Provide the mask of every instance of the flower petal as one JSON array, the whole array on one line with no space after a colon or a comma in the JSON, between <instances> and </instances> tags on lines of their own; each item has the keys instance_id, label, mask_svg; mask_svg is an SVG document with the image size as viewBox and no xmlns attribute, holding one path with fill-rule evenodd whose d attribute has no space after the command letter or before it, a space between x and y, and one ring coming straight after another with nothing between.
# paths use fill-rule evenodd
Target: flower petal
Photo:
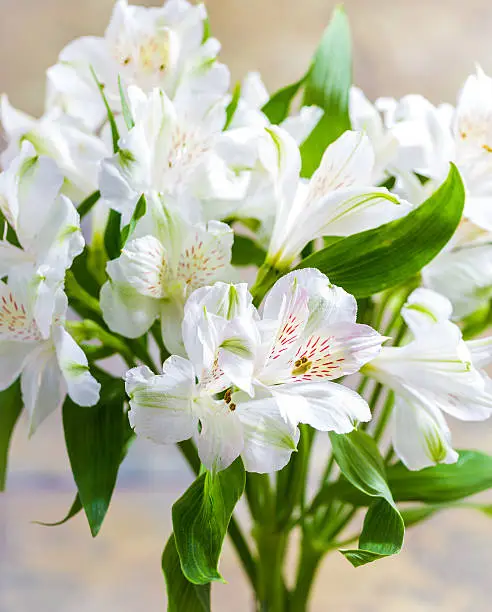
<instances>
[{"instance_id":1,"label":"flower petal","mask_svg":"<svg viewBox=\"0 0 492 612\"><path fill-rule=\"evenodd\" d=\"M492 294L492 245L476 243L464 246L448 252L443 252L429 265L423 269L423 278L427 287L445 296L452 302L454 318L460 319L478 309L487 302Z\"/></svg>"},{"instance_id":2,"label":"flower petal","mask_svg":"<svg viewBox=\"0 0 492 612\"><path fill-rule=\"evenodd\" d=\"M166 289L166 277L169 273L168 268L168 260L166 250L158 239L152 236L149 235L133 240L125 246L119 259L119 265L121 270L128 282L139 294L153 298L164 298Z\"/></svg>"},{"instance_id":3,"label":"flower petal","mask_svg":"<svg viewBox=\"0 0 492 612\"><path fill-rule=\"evenodd\" d=\"M292 364L292 379L304 381L318 380L324 378L334 379L357 372L362 366L376 357L380 351L381 345L385 338L369 326L355 323L340 323L335 325L318 328L313 334L304 336L293 358L296 362ZM301 366L296 365L299 360L305 361Z\"/></svg>"},{"instance_id":4,"label":"flower petal","mask_svg":"<svg viewBox=\"0 0 492 612\"><path fill-rule=\"evenodd\" d=\"M54 411L60 408L66 393L66 389L56 357L53 345L47 342L39 345L37 349L31 352L24 366L21 379L21 388L24 405L29 417L29 432L31 436L40 424Z\"/></svg>"},{"instance_id":5,"label":"flower petal","mask_svg":"<svg viewBox=\"0 0 492 612\"><path fill-rule=\"evenodd\" d=\"M266 397L252 400L243 394L237 393L232 396L232 400L237 404L236 413L242 425L244 440L244 448L241 454L246 471L262 473L270 473L280 470L289 462L292 452L296 450L299 439L299 429L282 416L276 401L273 397Z\"/></svg>"},{"instance_id":6,"label":"flower petal","mask_svg":"<svg viewBox=\"0 0 492 612\"><path fill-rule=\"evenodd\" d=\"M177 271L177 279L183 283L189 292L220 279L225 272L231 260L231 252L234 234L232 229L226 224L216 221L210 221L205 228L198 226L189 229L182 245Z\"/></svg>"},{"instance_id":7,"label":"flower petal","mask_svg":"<svg viewBox=\"0 0 492 612\"><path fill-rule=\"evenodd\" d=\"M459 455L452 449L450 432L440 412L435 409L432 413L415 403L410 403L401 398L397 398L394 409L394 422L393 445L396 453L408 469L417 470L440 463L453 463L457 461Z\"/></svg>"},{"instance_id":8,"label":"flower petal","mask_svg":"<svg viewBox=\"0 0 492 612\"><path fill-rule=\"evenodd\" d=\"M65 381L70 398L77 404L81 406L91 406L96 404L99 400L100 385L90 373L86 355L66 330L60 326L56 326L52 333L59 367Z\"/></svg>"},{"instance_id":9,"label":"flower petal","mask_svg":"<svg viewBox=\"0 0 492 612\"><path fill-rule=\"evenodd\" d=\"M335 190L346 189L354 187L367 186L372 184L372 175L374 164L374 151L367 135L363 132L348 131L341 135L338 139L328 146L324 154L319 167L314 173L310 182L307 200L311 202L322 198Z\"/></svg>"},{"instance_id":10,"label":"flower petal","mask_svg":"<svg viewBox=\"0 0 492 612\"><path fill-rule=\"evenodd\" d=\"M125 377L127 393L130 399L129 421L135 432L158 443L165 444L175 443L190 438L197 432L198 420L192 410L192 398L194 386L194 371L189 361L177 356L171 356L163 365L163 374L156 376L145 366L134 368L127 372Z\"/></svg>"},{"instance_id":11,"label":"flower petal","mask_svg":"<svg viewBox=\"0 0 492 612\"><path fill-rule=\"evenodd\" d=\"M159 314L159 301L139 294L135 289L128 284L121 270L118 260L108 263L108 270L111 280L103 285L100 295L100 303L104 319L111 330L130 338L135 338L144 334L151 326Z\"/></svg>"},{"instance_id":12,"label":"flower petal","mask_svg":"<svg viewBox=\"0 0 492 612\"><path fill-rule=\"evenodd\" d=\"M452 310L452 304L447 298L434 291L423 288L419 288L411 293L401 311L402 316L408 326L414 335L421 333L425 333L429 326L439 322L447 321L451 318Z\"/></svg>"},{"instance_id":13,"label":"flower petal","mask_svg":"<svg viewBox=\"0 0 492 612\"><path fill-rule=\"evenodd\" d=\"M160 302L161 331L164 344L169 353L183 356L187 356L182 334L182 327L184 315L184 306L181 301L174 299L165 299Z\"/></svg>"},{"instance_id":14,"label":"flower petal","mask_svg":"<svg viewBox=\"0 0 492 612\"><path fill-rule=\"evenodd\" d=\"M37 347L37 343L30 342L16 341L0 340L0 390L4 390L10 387L20 375L25 363L29 356Z\"/></svg>"},{"instance_id":15,"label":"flower petal","mask_svg":"<svg viewBox=\"0 0 492 612\"><path fill-rule=\"evenodd\" d=\"M273 394L277 401L282 413L294 424L305 423L320 431L334 431L338 433L347 433L353 430L358 422L368 422L371 418L371 413L366 401L354 391L342 385L327 381L321 382L296 382L277 385L272 390Z\"/></svg>"},{"instance_id":16,"label":"flower petal","mask_svg":"<svg viewBox=\"0 0 492 612\"><path fill-rule=\"evenodd\" d=\"M244 446L244 440L241 422L235 412L230 410L224 402L214 402L210 399L202 408L200 416L201 429L197 437L198 453L202 463L208 470L213 472L226 469L242 453Z\"/></svg>"}]
</instances>

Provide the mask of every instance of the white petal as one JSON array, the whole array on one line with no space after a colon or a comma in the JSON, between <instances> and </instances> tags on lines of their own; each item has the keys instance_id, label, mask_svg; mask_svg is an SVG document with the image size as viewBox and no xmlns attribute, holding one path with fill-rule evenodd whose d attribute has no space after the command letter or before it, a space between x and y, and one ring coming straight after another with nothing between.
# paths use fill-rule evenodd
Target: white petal
<instances>
[{"instance_id":1,"label":"white petal","mask_svg":"<svg viewBox=\"0 0 492 612\"><path fill-rule=\"evenodd\" d=\"M25 265L27 263L31 263L31 256L23 250L15 246L4 240L0 240L0 278L15 272L15 269L19 266Z\"/></svg>"},{"instance_id":2,"label":"white petal","mask_svg":"<svg viewBox=\"0 0 492 612\"><path fill-rule=\"evenodd\" d=\"M346 131L326 149L319 167L313 175L310 184L307 199L311 201L317 200L336 190L371 185L372 174L374 165L374 153L370 141L366 134L362 132Z\"/></svg>"},{"instance_id":3,"label":"white petal","mask_svg":"<svg viewBox=\"0 0 492 612\"><path fill-rule=\"evenodd\" d=\"M194 371L189 361L177 356L171 356L163 365L163 375L156 376L145 366L131 369L125 376L127 393L130 398L130 405L129 420L136 433L150 439L155 442L164 444L175 443L192 437L197 430L198 420L192 411L192 397L194 386Z\"/></svg>"},{"instance_id":4,"label":"white petal","mask_svg":"<svg viewBox=\"0 0 492 612\"><path fill-rule=\"evenodd\" d=\"M215 402L211 401L204 407L200 416L201 430L197 438L198 452L202 463L209 470L214 472L225 469L242 453L244 446L244 440L241 422L236 414L228 408L224 402Z\"/></svg>"},{"instance_id":5,"label":"white petal","mask_svg":"<svg viewBox=\"0 0 492 612\"><path fill-rule=\"evenodd\" d=\"M250 106L259 109L267 103L269 99L269 94L261 78L260 73L253 71L247 73L242 82L241 87L241 98Z\"/></svg>"},{"instance_id":6,"label":"white petal","mask_svg":"<svg viewBox=\"0 0 492 612\"><path fill-rule=\"evenodd\" d=\"M0 390L4 390L11 386L19 376L29 355L36 349L37 343L29 342L16 341L0 340Z\"/></svg>"},{"instance_id":7,"label":"white petal","mask_svg":"<svg viewBox=\"0 0 492 612\"><path fill-rule=\"evenodd\" d=\"M339 323L334 325L322 326L314 330L312 334L305 334L299 344L291 366L291 376L293 380L308 381L323 379L335 379L355 373L365 364L376 358L380 351L385 338L369 326L355 323ZM305 360L305 364L298 366L299 360Z\"/></svg>"},{"instance_id":8,"label":"white petal","mask_svg":"<svg viewBox=\"0 0 492 612\"><path fill-rule=\"evenodd\" d=\"M393 389L398 394L427 406L431 410L436 407L462 420L483 420L492 414L492 396L486 379L472 366L472 358L458 327L446 321L430 326L425 334L418 335L414 341L402 347L385 347L377 357L365 367L365 371Z\"/></svg>"},{"instance_id":9,"label":"white petal","mask_svg":"<svg viewBox=\"0 0 492 612\"><path fill-rule=\"evenodd\" d=\"M25 161L19 174L19 214L16 229L19 240L24 247L33 247L36 252L36 243L39 238L40 232L47 222L54 205L55 200L63 184L63 176L54 161L46 157L37 157Z\"/></svg>"},{"instance_id":10,"label":"white petal","mask_svg":"<svg viewBox=\"0 0 492 612\"><path fill-rule=\"evenodd\" d=\"M397 398L394 409L394 424L393 445L396 453L408 469L417 470L440 463L453 463L457 461L459 455L452 449L450 432L441 414L437 411L431 413L415 403L409 403L401 398Z\"/></svg>"},{"instance_id":11,"label":"white petal","mask_svg":"<svg viewBox=\"0 0 492 612\"><path fill-rule=\"evenodd\" d=\"M227 324L222 333L218 353L218 365L220 368L233 384L251 395L253 391L252 387L252 383L256 354L256 348L260 341L258 330L252 321L248 319L235 318Z\"/></svg>"},{"instance_id":12,"label":"white petal","mask_svg":"<svg viewBox=\"0 0 492 612\"><path fill-rule=\"evenodd\" d=\"M140 197L146 190L144 185L133 179L133 174L136 174L134 167L136 162L133 154L129 155L125 149L123 155L118 154L101 162L101 168L99 178L99 184L102 198L107 205L122 214L123 223L129 222Z\"/></svg>"},{"instance_id":13,"label":"white petal","mask_svg":"<svg viewBox=\"0 0 492 612\"><path fill-rule=\"evenodd\" d=\"M237 404L236 413L243 427L244 445L242 456L243 462L246 470L261 473L270 473L280 470L289 462L292 452L296 450L299 437L298 428L283 417L276 402L273 397L267 397L251 400L242 394L238 393L232 396L232 400Z\"/></svg>"},{"instance_id":14,"label":"white petal","mask_svg":"<svg viewBox=\"0 0 492 612\"><path fill-rule=\"evenodd\" d=\"M103 285L100 295L100 303L105 321L112 330L130 338L138 337L144 334L151 326L159 314L159 301L139 294L136 290L127 283L121 271L118 260L108 263L108 270L111 280Z\"/></svg>"},{"instance_id":15,"label":"white petal","mask_svg":"<svg viewBox=\"0 0 492 612\"><path fill-rule=\"evenodd\" d=\"M491 146L492 126L492 105L491 101L492 95L492 79L486 75L481 69L477 67L477 73L468 77L462 89L456 111L455 131L459 146L463 148Z\"/></svg>"},{"instance_id":16,"label":"white petal","mask_svg":"<svg viewBox=\"0 0 492 612\"><path fill-rule=\"evenodd\" d=\"M57 326L53 331L53 338L59 367L64 378L70 398L77 404L81 406L91 406L96 404L99 400L100 385L90 373L86 355L64 328Z\"/></svg>"},{"instance_id":17,"label":"white petal","mask_svg":"<svg viewBox=\"0 0 492 612\"><path fill-rule=\"evenodd\" d=\"M204 321L204 313L223 319L230 320L236 317L253 317L257 313L252 305L252 299L246 284L235 285L218 282L211 287L204 287L192 292L185 305L182 329L183 339L187 354L195 366L198 372L202 370L209 358L213 358L219 345L215 346L218 335L218 331L213 334L208 330L209 320ZM215 340L211 342L210 353L206 358L204 354L204 346L213 335ZM211 322L218 321L212 317ZM225 326L223 322L221 329Z\"/></svg>"},{"instance_id":18,"label":"white petal","mask_svg":"<svg viewBox=\"0 0 492 612\"><path fill-rule=\"evenodd\" d=\"M167 256L166 250L158 239L149 235L133 240L125 246L119 259L119 265L121 270L128 282L139 294L153 298L160 298L164 297L166 289L166 281L169 274Z\"/></svg>"},{"instance_id":19,"label":"white petal","mask_svg":"<svg viewBox=\"0 0 492 612\"><path fill-rule=\"evenodd\" d=\"M409 203L402 200L384 188L354 187L332 192L315 203L311 208L309 215L309 225L312 229L311 239L322 236L348 236L378 227L408 214L411 210Z\"/></svg>"},{"instance_id":20,"label":"white petal","mask_svg":"<svg viewBox=\"0 0 492 612\"><path fill-rule=\"evenodd\" d=\"M401 311L402 316L408 326L414 335L421 333L425 333L428 327L436 323L449 320L452 313L452 304L447 298L434 291L423 288L419 288L411 293Z\"/></svg>"},{"instance_id":21,"label":"white petal","mask_svg":"<svg viewBox=\"0 0 492 612\"><path fill-rule=\"evenodd\" d=\"M267 319L277 319L284 296L288 294L293 284L306 290L309 301L310 319L309 326L316 320L322 319L327 324L332 324L340 322L355 322L356 318L357 306L355 298L340 287L331 284L328 278L318 270L313 268L305 268L301 270L290 272L277 281L267 295L262 310L263 317Z\"/></svg>"},{"instance_id":22,"label":"white petal","mask_svg":"<svg viewBox=\"0 0 492 612\"><path fill-rule=\"evenodd\" d=\"M326 381L321 382L296 382L278 385L271 389L283 414L293 423L306 423L321 431L334 431L338 433L347 433L353 430L358 422L368 422L371 418L371 413L366 401L354 391L339 384Z\"/></svg>"},{"instance_id":23,"label":"white petal","mask_svg":"<svg viewBox=\"0 0 492 612\"><path fill-rule=\"evenodd\" d=\"M65 195L60 195L51 205L47 212L43 224L38 226L36 235L32 237L36 240L36 249L43 261L61 275L62 279L66 269L71 266L73 259L83 251L84 241L80 228L80 220L79 215L72 202Z\"/></svg>"},{"instance_id":24,"label":"white petal","mask_svg":"<svg viewBox=\"0 0 492 612\"><path fill-rule=\"evenodd\" d=\"M492 293L492 245L476 243L461 247L449 252L443 252L429 265L424 268L423 276L426 286L445 296L452 302L454 317L461 318L475 311L485 304Z\"/></svg>"},{"instance_id":25,"label":"white petal","mask_svg":"<svg viewBox=\"0 0 492 612\"><path fill-rule=\"evenodd\" d=\"M303 106L300 110L298 114L288 117L282 121L281 126L284 129L295 139L296 143L300 145L304 142L316 126L323 115L323 110L316 106Z\"/></svg>"},{"instance_id":26,"label":"white petal","mask_svg":"<svg viewBox=\"0 0 492 612\"><path fill-rule=\"evenodd\" d=\"M163 299L160 304L161 328L163 341L167 350L171 354L186 356L187 354L184 344L182 333L182 326L184 315L184 307L181 301L174 299Z\"/></svg>"},{"instance_id":27,"label":"white petal","mask_svg":"<svg viewBox=\"0 0 492 612\"><path fill-rule=\"evenodd\" d=\"M32 276L32 268L25 266L16 270L16 274L11 276L8 284L0 280L0 339L24 342L36 342L41 341L43 337L33 317L33 307L35 299L35 289Z\"/></svg>"},{"instance_id":28,"label":"white petal","mask_svg":"<svg viewBox=\"0 0 492 612\"><path fill-rule=\"evenodd\" d=\"M29 416L29 431L32 435L43 420L60 407L65 397L66 389L56 357L53 345L48 342L38 346L37 350L31 352L24 366L21 379L21 389L25 408Z\"/></svg>"},{"instance_id":29,"label":"white petal","mask_svg":"<svg viewBox=\"0 0 492 612\"><path fill-rule=\"evenodd\" d=\"M473 364L475 367L480 369L485 367L492 362L492 336L488 336L482 338L466 341L467 348L470 352Z\"/></svg>"},{"instance_id":30,"label":"white petal","mask_svg":"<svg viewBox=\"0 0 492 612\"><path fill-rule=\"evenodd\" d=\"M231 252L234 234L231 228L226 224L216 221L210 221L205 229L198 226L189 229L186 238L183 242L177 270L177 278L187 287L189 292L222 278L231 259Z\"/></svg>"}]
</instances>

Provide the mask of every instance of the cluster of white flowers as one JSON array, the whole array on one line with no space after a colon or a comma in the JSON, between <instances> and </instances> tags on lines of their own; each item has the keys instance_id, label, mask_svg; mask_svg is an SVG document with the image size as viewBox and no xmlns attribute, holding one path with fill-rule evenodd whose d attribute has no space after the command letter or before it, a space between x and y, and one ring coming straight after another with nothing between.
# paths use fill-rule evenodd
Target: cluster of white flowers
<instances>
[{"instance_id":1,"label":"cluster of white flowers","mask_svg":"<svg viewBox=\"0 0 492 612\"><path fill-rule=\"evenodd\" d=\"M392 389L396 395L394 449L410 469L456 460L442 411L464 420L482 420L492 413L492 384L482 368L492 359L492 339L464 342L457 321L489 302L492 284L492 80L479 70L466 81L455 109L447 105L436 107L420 96L378 100L373 106L356 87L350 92L351 127L327 148L312 178L301 178L301 146L324 113L318 107L304 107L279 125L271 125L262 109L269 96L257 73L246 76L237 99L230 92L229 70L218 61L219 43L209 35L205 7L182 0L170 0L161 8L140 8L118 0L104 37L84 37L69 43L47 74L46 112L39 120L28 116L1 99L1 121L8 145L1 157L0 200L4 231L0 246L0 388L7 388L21 375L23 396L32 430L63 401L66 393L81 406L97 404L100 384L90 375L87 357L64 328L68 302L64 290L65 274L85 246L76 206L98 189L101 197L92 210L92 226L84 227L89 249L103 234L111 209L130 230L117 258L107 261L100 294L101 326L125 338L139 338L160 322L163 343L169 354L159 375L142 365L129 370L125 377L130 404L129 420L136 433L165 444L195 438L202 463L210 470L224 469L240 455L247 470L266 473L283 468L296 448L301 422L323 431L346 433L372 418L368 403L341 378L360 371ZM452 242L422 273L423 286L412 294L401 312L414 338L403 346L381 347L387 339L371 327L356 322L357 301L316 269L293 270L305 246L323 237L347 237L403 217L420 205L447 176L450 161L457 165L467 190L464 219ZM235 236L252 230L266 253L266 262L280 277L258 309L231 258ZM112 143L115 127L108 119L114 117L119 140Z\"/></svg>"}]
</instances>

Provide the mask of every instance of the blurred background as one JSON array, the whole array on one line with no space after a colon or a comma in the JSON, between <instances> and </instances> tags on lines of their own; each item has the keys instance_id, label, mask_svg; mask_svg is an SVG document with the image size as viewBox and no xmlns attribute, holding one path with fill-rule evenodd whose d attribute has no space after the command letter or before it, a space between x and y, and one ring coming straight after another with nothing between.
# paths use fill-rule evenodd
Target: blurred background
<instances>
[{"instance_id":1,"label":"blurred background","mask_svg":"<svg viewBox=\"0 0 492 612\"><path fill-rule=\"evenodd\" d=\"M24 421L19 424L13 442L7 492L0 496L0 612L124 612L165 610L165 594L159 559L170 531L170 506L192 480L187 468L175 449L136 442L121 471L112 506L98 538L93 541L83 515L58 528L41 527L32 522L61 520L72 502L75 489L64 448L60 414L53 415L29 442ZM313 612L329 610L366 612L487 611L491 609L492 519L463 509L446 512L407 533L405 549L399 556L355 570L336 552L325 560L317 580L311 608ZM458 89L477 61L488 73L492 72L492 3L488 0L345 0L354 38L355 82L371 97L419 92L436 102L455 100ZM222 60L230 66L234 81L251 69L259 70L271 91L302 76L336 2L323 0L207 0L213 34L223 43ZM112 0L0 0L0 91L7 92L13 104L32 114L42 113L45 69L55 62L60 49L73 38L86 34L102 35L112 10ZM220 569L230 583L213 587L214 612L248 612L252 609L248 589L231 548L227 545ZM451 422L456 447L492 451L492 422L469 424ZM319 462L327 450L320 447Z\"/></svg>"}]
</instances>

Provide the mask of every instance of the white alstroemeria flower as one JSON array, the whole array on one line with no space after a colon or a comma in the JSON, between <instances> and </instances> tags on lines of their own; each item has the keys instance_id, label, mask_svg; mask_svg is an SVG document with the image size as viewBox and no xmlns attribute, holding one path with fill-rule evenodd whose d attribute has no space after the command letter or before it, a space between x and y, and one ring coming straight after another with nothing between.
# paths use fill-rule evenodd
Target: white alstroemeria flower
<instances>
[{"instance_id":1,"label":"white alstroemeria flower","mask_svg":"<svg viewBox=\"0 0 492 612\"><path fill-rule=\"evenodd\" d=\"M281 469L288 461L299 439L298 423L307 423L322 431L332 430L343 433L353 430L356 422L370 420L370 411L365 401L353 391L332 381L344 374L354 372L378 352L383 338L372 329L355 323L356 301L341 289L331 286L325 276L315 270L301 270L280 280L266 299L262 320L258 315L245 285L229 285L221 283L195 291L186 303L183 324L183 337L189 360L174 356L165 362L162 376L155 376L146 368L135 368L126 374L127 390L130 397L130 422L138 434L162 443L176 442L193 436L197 438L200 459L208 469L224 469L240 454L248 471L269 472Z\"/></svg>"},{"instance_id":2,"label":"white alstroemeria flower","mask_svg":"<svg viewBox=\"0 0 492 612\"><path fill-rule=\"evenodd\" d=\"M110 279L102 288L100 300L104 318L110 329L127 337L138 337L147 331L156 319L160 317L164 342L169 351L180 354L184 352L181 331L184 305L189 294L198 288L220 279L228 279L232 277L231 252L233 240L233 231L227 224L212 220L207 224L191 224L183 220L177 213L163 210L161 222L153 224L152 233L145 233L145 227L138 230L137 237L127 243L120 257L107 263L107 271Z\"/></svg>"},{"instance_id":3,"label":"white alstroemeria flower","mask_svg":"<svg viewBox=\"0 0 492 612\"><path fill-rule=\"evenodd\" d=\"M456 163L462 175L466 190L466 195L464 216L481 228L488 231L492 231L492 98L492 79L478 67L476 74L469 76L463 87L458 101L454 123L454 132L456 147Z\"/></svg>"},{"instance_id":4,"label":"white alstroemeria flower","mask_svg":"<svg viewBox=\"0 0 492 612\"><path fill-rule=\"evenodd\" d=\"M197 98L200 104L209 107L217 98L226 94L229 84L229 73L227 68L215 60L221 46L216 39L210 37L205 40L206 9L203 4L193 5L185 0L169 0L160 8L150 8L128 5L126 0L117 0L105 37L85 36L69 43L60 54L58 63L48 70L48 107L59 106L69 115L82 120L90 130L98 129L106 118L106 111L91 71L91 66L104 87L105 94L113 111L117 112L121 110L118 82L119 74L125 87L133 84L148 92L157 87L165 91L170 98L179 99L184 95Z\"/></svg>"},{"instance_id":5,"label":"white alstroemeria flower","mask_svg":"<svg viewBox=\"0 0 492 612\"><path fill-rule=\"evenodd\" d=\"M183 329L189 360L173 355L163 365L163 373L157 376L145 367L134 368L126 374L126 387L130 400L129 420L136 433L159 443L175 443L192 437L196 438L200 460L210 470L224 470L241 454L246 470L263 473L277 471L286 465L300 438L297 428L285 420L267 392L258 395L253 399L243 393L232 393L232 384L222 367L235 372L242 361L245 365L251 358L255 343L245 341L247 326L252 320L254 310L246 285L231 286L219 283L212 287L198 290L204 300L211 305L218 314L205 313L198 326L194 310L202 299L196 299L186 308Z\"/></svg>"},{"instance_id":6,"label":"white alstroemeria flower","mask_svg":"<svg viewBox=\"0 0 492 612\"><path fill-rule=\"evenodd\" d=\"M463 341L459 328L448 320L451 314L452 306L446 298L426 289L418 289L410 297L401 313L414 336L410 343L402 347L385 347L377 357L364 368L364 372L394 390L396 395L393 444L397 454L409 469L418 469L438 463L449 463L457 460L457 454L452 450L449 430L443 416L443 412L465 421L482 420L492 415L492 397L490 381L481 370L487 351L483 346L474 347ZM472 347L477 355L476 360L472 355Z\"/></svg>"},{"instance_id":7,"label":"white alstroemeria flower","mask_svg":"<svg viewBox=\"0 0 492 612\"><path fill-rule=\"evenodd\" d=\"M394 176L406 186L412 188L411 195L417 192L417 201L422 200L423 188L412 172L417 172L441 180L447 175L450 158L449 151L452 151L452 141L449 122L444 120L444 106L436 108L422 96L412 95L406 96L398 101L391 98L378 98L373 105L359 88L352 87L350 93L350 113L351 123L354 129L365 132L370 140L375 154L375 162L372 181L376 184L383 182L390 176Z\"/></svg>"},{"instance_id":8,"label":"white alstroemeria flower","mask_svg":"<svg viewBox=\"0 0 492 612\"><path fill-rule=\"evenodd\" d=\"M237 143L230 133L221 131L225 122L225 110L222 104L206 106L201 99L195 99L188 108L176 105L161 90L155 89L147 96L136 87L129 87L128 94L130 107L136 124L120 141L120 152L102 163L100 186L102 196L112 208L122 213L125 222L129 220L141 195L152 197L158 195L170 195L180 199L181 205L189 201L193 203L204 203L206 208L207 201L240 199L245 193L248 178L245 172L237 172L238 159L243 155L242 143ZM250 158L249 148L243 154ZM247 159L241 165L248 166Z\"/></svg>"},{"instance_id":9,"label":"white alstroemeria flower","mask_svg":"<svg viewBox=\"0 0 492 612\"><path fill-rule=\"evenodd\" d=\"M100 385L90 374L87 359L82 350L64 328L65 317L67 308L67 298L61 289L55 295L55 307L48 337L42 333L35 320L32 306L33 296L29 294L28 279L19 274L9 279L8 285L0 280L0 391L8 388L20 375L23 401L29 417L31 435L43 420L52 412L61 406L67 393L74 402L82 406L94 405L98 401Z\"/></svg>"},{"instance_id":10,"label":"white alstroemeria flower","mask_svg":"<svg viewBox=\"0 0 492 612\"><path fill-rule=\"evenodd\" d=\"M110 150L104 141L81 127L78 122L64 114L58 109L53 109L38 120L12 107L5 95L0 98L0 121L7 139L8 147L0 156L1 165L6 168L20 152L22 142L27 141L33 145L37 153L54 159L68 182L64 189L72 198L82 199L98 188L99 162L110 154Z\"/></svg>"},{"instance_id":11,"label":"white alstroemeria flower","mask_svg":"<svg viewBox=\"0 0 492 612\"><path fill-rule=\"evenodd\" d=\"M232 128L243 127L267 127L271 124L261 109L268 101L270 96L258 72L249 72L242 81L237 107L230 125ZM305 141L320 120L324 111L319 107L313 106L302 106L299 111L283 120L279 125L289 133L300 146Z\"/></svg>"},{"instance_id":12,"label":"white alstroemeria flower","mask_svg":"<svg viewBox=\"0 0 492 612\"><path fill-rule=\"evenodd\" d=\"M55 294L62 285L66 269L70 267L74 258L83 251L84 241L81 233L79 216L71 201L59 192L63 184L63 176L54 161L46 157L37 157L30 143L24 142L20 153L12 162L6 171L0 174L0 209L9 225L15 230L18 247L4 239L0 241L0 277L15 277L21 273L29 275L36 295L33 314L37 325L42 334L48 335L54 309Z\"/></svg>"},{"instance_id":13,"label":"white alstroemeria flower","mask_svg":"<svg viewBox=\"0 0 492 612\"><path fill-rule=\"evenodd\" d=\"M407 214L410 210L409 206L385 189L371 186L374 163L374 153L366 134L347 131L326 149L320 164L309 182L300 181L299 176L301 164L299 149L291 137L278 128L271 127L270 132L277 147L278 183L276 217L267 257L268 264L281 269L288 268L308 242L321 236L346 236L371 229Z\"/></svg>"},{"instance_id":14,"label":"white alstroemeria flower","mask_svg":"<svg viewBox=\"0 0 492 612\"><path fill-rule=\"evenodd\" d=\"M295 424L306 423L322 431L334 430L338 433L345 433L352 430L356 422L370 420L370 412L365 401L353 391L332 381L354 372L377 355L384 338L370 327L356 323L356 300L342 289L331 285L326 276L314 269L306 269L286 275L276 283L267 296L261 312L261 320L256 314L241 317L244 327L249 333L243 336L245 346L251 347L257 337L257 345L239 360L239 352L232 358L229 350L222 346L216 356L221 369L237 387L253 396L258 392L268 392L281 410L285 418ZM217 310L216 303L223 304L226 299L217 300L216 291L204 287L190 296L186 308L184 333L190 333L183 339L190 355L190 347L199 344L195 330L210 326L208 320L214 317L224 317ZM227 286L222 286L222 292L227 293ZM208 314L204 323L204 311Z\"/></svg>"},{"instance_id":15,"label":"white alstroemeria flower","mask_svg":"<svg viewBox=\"0 0 492 612\"><path fill-rule=\"evenodd\" d=\"M386 116L386 128L399 131L400 153L414 153L407 157L409 168L431 180L424 185L407 173L401 177L401 187L414 204L424 200L447 175L450 161L456 163L464 182L466 195L464 217L486 231L492 231L492 175L492 79L478 67L475 75L469 76L463 87L455 110L449 105L434 106L422 96L412 95L402 98Z\"/></svg>"}]
</instances>

